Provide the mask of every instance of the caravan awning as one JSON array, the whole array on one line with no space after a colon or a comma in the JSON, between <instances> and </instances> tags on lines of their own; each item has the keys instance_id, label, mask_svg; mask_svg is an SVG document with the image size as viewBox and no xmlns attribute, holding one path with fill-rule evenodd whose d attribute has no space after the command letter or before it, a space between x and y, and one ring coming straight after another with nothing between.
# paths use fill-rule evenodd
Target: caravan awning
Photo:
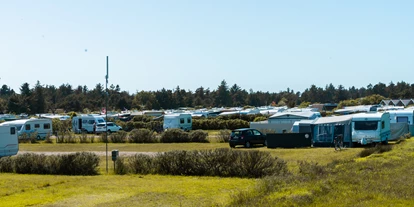
<instances>
[{"instance_id":1,"label":"caravan awning","mask_svg":"<svg viewBox=\"0 0 414 207\"><path fill-rule=\"evenodd\" d=\"M322 117L318 119L313 123L314 125L329 124L350 124L350 123L352 119L353 115L345 115L341 116L336 116L326 117Z\"/></svg>"}]
</instances>

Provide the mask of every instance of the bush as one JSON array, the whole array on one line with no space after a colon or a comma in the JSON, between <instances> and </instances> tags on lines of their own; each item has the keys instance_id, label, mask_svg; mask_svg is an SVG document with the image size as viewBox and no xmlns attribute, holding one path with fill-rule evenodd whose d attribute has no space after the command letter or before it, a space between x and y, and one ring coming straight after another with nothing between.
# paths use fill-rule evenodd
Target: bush
<instances>
[{"instance_id":1,"label":"bush","mask_svg":"<svg viewBox=\"0 0 414 207\"><path fill-rule=\"evenodd\" d=\"M13 163L11 158L9 157L1 157L0 160L0 172L5 173L9 173L13 172Z\"/></svg>"},{"instance_id":2,"label":"bush","mask_svg":"<svg viewBox=\"0 0 414 207\"><path fill-rule=\"evenodd\" d=\"M329 171L328 168L320 165L316 162L299 161L298 163L299 167L299 172L300 174L305 176L306 177L315 178L319 178L328 174Z\"/></svg>"},{"instance_id":3,"label":"bush","mask_svg":"<svg viewBox=\"0 0 414 207\"><path fill-rule=\"evenodd\" d=\"M53 140L51 139L51 135L49 132L46 136L45 141L45 143L53 143Z\"/></svg>"},{"instance_id":4,"label":"bush","mask_svg":"<svg viewBox=\"0 0 414 207\"><path fill-rule=\"evenodd\" d=\"M46 156L47 155L42 154L26 153L21 155L17 155L14 160L14 168L16 173L25 174L48 174L47 167L45 164Z\"/></svg>"},{"instance_id":5,"label":"bush","mask_svg":"<svg viewBox=\"0 0 414 207\"><path fill-rule=\"evenodd\" d=\"M233 177L250 177L257 178L272 175L283 175L288 173L287 165L284 161L277 158L273 158L268 152L256 151L243 151L233 150L226 148L222 148L222 149L194 151L173 151L161 153L154 157L140 154L130 158L125 164L129 172L142 174L153 173L168 175L212 176Z\"/></svg>"},{"instance_id":6,"label":"bush","mask_svg":"<svg viewBox=\"0 0 414 207\"><path fill-rule=\"evenodd\" d=\"M378 144L374 147L370 147L363 150L359 153L359 157L366 157L372 154L377 153L379 154L393 150L391 145L382 145Z\"/></svg>"},{"instance_id":7,"label":"bush","mask_svg":"<svg viewBox=\"0 0 414 207\"><path fill-rule=\"evenodd\" d=\"M217 141L220 143L229 142L230 137L231 133L231 130L220 130L217 136Z\"/></svg>"},{"instance_id":8,"label":"bush","mask_svg":"<svg viewBox=\"0 0 414 207\"><path fill-rule=\"evenodd\" d=\"M110 134L110 139L112 143L126 143L128 139L127 138L127 132L120 130L120 131L113 133Z\"/></svg>"},{"instance_id":9,"label":"bush","mask_svg":"<svg viewBox=\"0 0 414 207\"><path fill-rule=\"evenodd\" d=\"M127 172L129 171L127 166L126 165L126 158L124 157L118 157L118 158L115 162L115 168L114 170L115 174L122 175L129 173Z\"/></svg>"},{"instance_id":10,"label":"bush","mask_svg":"<svg viewBox=\"0 0 414 207\"><path fill-rule=\"evenodd\" d=\"M43 154L26 153L21 155L17 155L13 160L12 158L13 166L13 171L17 173L26 174L48 174L71 175L97 175L98 173L99 158L96 154L88 152L80 152L72 154L56 155L47 156Z\"/></svg>"},{"instance_id":11,"label":"bush","mask_svg":"<svg viewBox=\"0 0 414 207\"><path fill-rule=\"evenodd\" d=\"M209 141L207 140L208 134L209 133L202 131L204 130L194 130L189 133L189 138L191 142L208 143Z\"/></svg>"},{"instance_id":12,"label":"bush","mask_svg":"<svg viewBox=\"0 0 414 207\"><path fill-rule=\"evenodd\" d=\"M146 174L153 173L154 171L154 162L151 156L143 154L137 154L134 156L130 157L130 161L129 162L132 173L139 174Z\"/></svg>"},{"instance_id":13,"label":"bush","mask_svg":"<svg viewBox=\"0 0 414 207\"><path fill-rule=\"evenodd\" d=\"M84 133L81 133L80 137L79 140L80 138L80 143L88 143L89 141L87 133L83 132Z\"/></svg>"},{"instance_id":14,"label":"bush","mask_svg":"<svg viewBox=\"0 0 414 207\"><path fill-rule=\"evenodd\" d=\"M190 142L189 134L180 129L168 129L168 130L163 132L161 135L160 142L163 143L181 143Z\"/></svg>"},{"instance_id":15,"label":"bush","mask_svg":"<svg viewBox=\"0 0 414 207\"><path fill-rule=\"evenodd\" d=\"M154 143L158 142L157 138L155 137L153 132L151 130L147 129L133 129L129 134L129 138L130 142L135 143Z\"/></svg>"}]
</instances>

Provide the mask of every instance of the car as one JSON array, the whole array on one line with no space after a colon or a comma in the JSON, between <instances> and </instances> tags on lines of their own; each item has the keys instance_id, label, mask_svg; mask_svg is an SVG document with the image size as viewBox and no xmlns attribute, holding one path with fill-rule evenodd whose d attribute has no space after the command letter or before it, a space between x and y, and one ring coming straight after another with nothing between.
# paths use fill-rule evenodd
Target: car
<instances>
[{"instance_id":1,"label":"car","mask_svg":"<svg viewBox=\"0 0 414 207\"><path fill-rule=\"evenodd\" d=\"M104 124L107 124L107 130L110 134L112 132L116 132L123 129L119 126L113 122L107 122L105 123L100 123L96 125L96 133L101 133L106 131L106 125Z\"/></svg>"},{"instance_id":2,"label":"car","mask_svg":"<svg viewBox=\"0 0 414 207\"><path fill-rule=\"evenodd\" d=\"M241 129L237 129L232 131L230 136L229 143L230 147L233 148L237 145L242 145L247 148L249 148L256 144L262 144L263 146L267 146L267 142L266 135L259 131L259 130L251 128L243 128Z\"/></svg>"}]
</instances>

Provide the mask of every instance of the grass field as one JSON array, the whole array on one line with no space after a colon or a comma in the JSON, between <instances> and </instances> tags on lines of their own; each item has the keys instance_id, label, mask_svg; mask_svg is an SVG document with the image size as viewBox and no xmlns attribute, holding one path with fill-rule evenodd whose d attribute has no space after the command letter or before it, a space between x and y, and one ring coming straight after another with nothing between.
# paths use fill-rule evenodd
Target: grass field
<instances>
[{"instance_id":1,"label":"grass field","mask_svg":"<svg viewBox=\"0 0 414 207\"><path fill-rule=\"evenodd\" d=\"M414 201L414 190L410 190L414 183L414 167L414 140L409 139L401 144L395 145L392 151L381 154L374 154L365 158L358 158L358 155L364 148L351 148L340 151L336 151L332 148L272 149L261 147L256 147L252 149L236 148L236 150L252 150L269 151L272 155L283 159L287 162L292 174L286 177L270 177L262 179L222 178L216 177L199 177L144 175L127 175L121 176L112 174L113 164L109 156L109 175L105 171L105 157L101 157L100 171L103 175L93 176L65 176L1 174L0 181L0 206L180 206L410 206ZM108 143L109 150L115 149L131 152L163 152L173 150L198 150L202 149L229 148L227 143L137 144L116 144ZM105 143L81 144L20 144L20 151L47 152L105 151ZM300 161L317 162L319 167L310 168L310 174L304 175L299 174ZM332 169L328 170L329 163L337 163Z\"/></svg>"}]
</instances>

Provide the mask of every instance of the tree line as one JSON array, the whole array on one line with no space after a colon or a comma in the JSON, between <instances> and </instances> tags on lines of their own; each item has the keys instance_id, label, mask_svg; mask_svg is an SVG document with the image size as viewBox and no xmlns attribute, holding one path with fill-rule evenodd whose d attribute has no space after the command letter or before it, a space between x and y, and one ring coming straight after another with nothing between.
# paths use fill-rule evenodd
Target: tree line
<instances>
[{"instance_id":1,"label":"tree line","mask_svg":"<svg viewBox=\"0 0 414 207\"><path fill-rule=\"evenodd\" d=\"M113 110L118 111L126 109L148 110L175 109L182 107L201 108L222 107L262 106L266 105L294 107L306 103L339 103L346 100L357 100L361 98L376 95L376 102L378 98L401 99L414 98L414 84L410 84L402 81L395 84L392 82L388 84L380 83L374 85L370 84L366 87L356 88L353 86L347 89L341 85L335 87L332 83L325 86L324 88L313 85L302 92L295 92L289 88L283 91L275 92L267 92L248 90L242 89L237 83L230 86L223 79L216 89L200 87L194 91L182 89L178 86L174 89L167 89L163 88L155 91L138 91L132 94L126 91L122 91L119 85L110 85L107 92L102 84L96 84L95 88L89 90L87 86L80 86L74 87L69 84L63 84L58 87L51 85L43 85L38 81L32 88L27 82L22 84L19 89L19 93L15 91L6 85L2 85L0 92L0 113L28 114L47 113L67 112L71 111L89 113L95 111L100 111L106 104L106 94L108 94L108 110Z\"/></svg>"}]
</instances>

